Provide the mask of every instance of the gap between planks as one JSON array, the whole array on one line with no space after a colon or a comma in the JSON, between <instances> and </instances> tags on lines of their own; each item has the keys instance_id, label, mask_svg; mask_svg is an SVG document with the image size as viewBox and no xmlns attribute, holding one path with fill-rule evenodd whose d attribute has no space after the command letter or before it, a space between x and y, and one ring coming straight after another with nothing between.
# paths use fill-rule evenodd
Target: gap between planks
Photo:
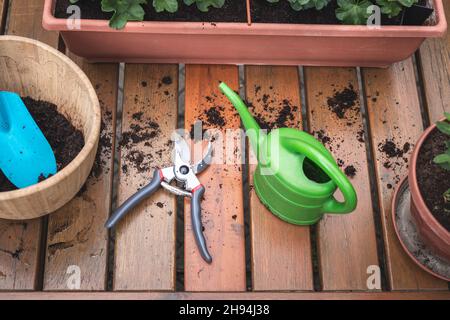
<instances>
[{"instance_id":1,"label":"gap between planks","mask_svg":"<svg viewBox=\"0 0 450 320\"><path fill-rule=\"evenodd\" d=\"M7 17L9 2L8 4L8 0L0 0L0 35L3 35L5 31Z\"/></svg>"}]
</instances>

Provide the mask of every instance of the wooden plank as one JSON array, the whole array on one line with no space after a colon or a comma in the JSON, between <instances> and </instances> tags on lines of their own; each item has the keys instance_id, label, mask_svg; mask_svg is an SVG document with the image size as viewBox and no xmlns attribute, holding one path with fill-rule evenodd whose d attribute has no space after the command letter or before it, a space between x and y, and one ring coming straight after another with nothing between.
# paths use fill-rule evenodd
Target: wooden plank
<instances>
[{"instance_id":1,"label":"wooden plank","mask_svg":"<svg viewBox=\"0 0 450 320\"><path fill-rule=\"evenodd\" d=\"M414 264L403 250L395 234L391 218L391 202L394 190L401 178L407 175L408 162L402 158L407 159L423 129L418 96L412 60L408 59L387 69L363 69L364 83L367 98L368 116L371 130L372 148L375 159L375 167L377 178L378 191L380 196L379 203L381 214L386 252L388 274L390 286L393 290L442 289L448 290L447 283L431 276ZM384 150L383 146L389 147L392 143L385 144L392 141L397 149L407 151L402 157L389 158Z\"/></svg>"},{"instance_id":2,"label":"wooden plank","mask_svg":"<svg viewBox=\"0 0 450 320\"><path fill-rule=\"evenodd\" d=\"M122 121L122 138L120 152L118 203L121 204L139 189L150 182L156 167L166 167L172 165L171 153L172 147L170 136L177 123L178 79L178 69L176 65L134 65L128 64L125 71L124 102ZM126 216L117 226L116 235L114 282L114 290L175 290L175 247L176 205L174 196L163 190L159 191Z\"/></svg>"},{"instance_id":3,"label":"wooden plank","mask_svg":"<svg viewBox=\"0 0 450 320\"><path fill-rule=\"evenodd\" d=\"M344 170L350 170L354 168L356 172L355 176L350 179L358 194L358 206L352 214L344 215L326 215L318 227L318 251L320 263L319 267L323 290L370 290L367 286L368 270L369 266L378 266L377 247L367 159L364 137L363 119L361 114L357 74L355 68L306 68L305 72L310 130L325 136L326 145L330 150ZM343 112L333 112L332 107Z\"/></svg>"},{"instance_id":4,"label":"wooden plank","mask_svg":"<svg viewBox=\"0 0 450 320\"><path fill-rule=\"evenodd\" d=\"M36 300L450 300L450 293L446 292L397 292L393 293L389 292L368 293L358 292L232 292L206 292L202 293L182 292L171 293L169 292L100 292L96 293L90 292L12 292L4 293L0 292L0 300L27 300L31 299Z\"/></svg>"},{"instance_id":5,"label":"wooden plank","mask_svg":"<svg viewBox=\"0 0 450 320\"><path fill-rule=\"evenodd\" d=\"M75 289L84 290L105 290L107 266L107 251L108 233L104 226L110 212L113 174L115 121L116 117L118 70L118 64L90 64L72 54L71 56L86 73L96 89L102 109L102 130L98 153L92 173L85 186L75 199L49 217L44 280L44 290L61 290L74 289L73 284L68 288L68 282L76 267L80 272L81 287Z\"/></svg>"},{"instance_id":6,"label":"wooden plank","mask_svg":"<svg viewBox=\"0 0 450 320\"><path fill-rule=\"evenodd\" d=\"M419 51L423 78L423 82L430 120L434 123L442 118L445 111L450 112L450 32L448 32L445 38L439 39L430 39L426 40ZM448 1L444 1L444 5L447 21L450 21L450 4Z\"/></svg>"},{"instance_id":7,"label":"wooden plank","mask_svg":"<svg viewBox=\"0 0 450 320\"><path fill-rule=\"evenodd\" d=\"M38 280L39 247L41 237L42 219L33 219L35 220L21 222L0 220L0 255L0 289L9 290L28 290L36 288ZM53 32L49 33L44 31L41 26L43 5L43 1L35 1L30 5L30 1L22 0L15 0L11 2L9 24L7 27L7 33L11 35L17 35L36 39L45 42L51 46L56 48L58 44L58 34Z\"/></svg>"},{"instance_id":8,"label":"wooden plank","mask_svg":"<svg viewBox=\"0 0 450 320\"><path fill-rule=\"evenodd\" d=\"M234 146L228 146L223 142L223 148L217 139L214 143L215 157L212 165L199 177L206 189L202 206L202 214L205 237L213 260L211 266L203 261L197 249L191 226L190 203L186 200L185 213L185 290L190 291L240 291L245 290L245 262L243 193L241 164L230 163L222 164L218 157L223 155L226 147L233 151ZM198 119L205 120L205 113L214 106L223 122L203 123L204 129L215 128L225 134L225 129L236 129L240 127L239 118L234 108L218 90L219 81L224 81L233 89L238 90L238 68L234 66L224 66L186 65L186 94L185 129L190 130L193 123ZM240 139L230 139L239 150ZM235 155L240 154L238 149Z\"/></svg>"},{"instance_id":9,"label":"wooden plank","mask_svg":"<svg viewBox=\"0 0 450 320\"><path fill-rule=\"evenodd\" d=\"M271 213L260 201L253 188L251 186L250 200L253 290L257 291L274 290L313 290L313 280L310 235L309 227L296 226L284 222ZM269 122L275 122L284 108L289 107L293 118L287 120L282 126L301 128L302 122L299 79L297 67L260 66L249 66L245 68L246 84L246 97L252 112L260 118ZM253 174L256 168L255 162L251 161L249 173L250 185L253 186Z\"/></svg>"},{"instance_id":10,"label":"wooden plank","mask_svg":"<svg viewBox=\"0 0 450 320\"><path fill-rule=\"evenodd\" d=\"M57 49L59 35L58 32L50 32L43 29L42 24L42 20L44 1L14 0L10 0L10 19L7 30L7 34L22 36L38 40L47 44Z\"/></svg>"},{"instance_id":11,"label":"wooden plank","mask_svg":"<svg viewBox=\"0 0 450 320\"><path fill-rule=\"evenodd\" d=\"M4 30L3 29L6 18L7 8L7 2L4 0L0 0L0 34L3 34Z\"/></svg>"}]
</instances>

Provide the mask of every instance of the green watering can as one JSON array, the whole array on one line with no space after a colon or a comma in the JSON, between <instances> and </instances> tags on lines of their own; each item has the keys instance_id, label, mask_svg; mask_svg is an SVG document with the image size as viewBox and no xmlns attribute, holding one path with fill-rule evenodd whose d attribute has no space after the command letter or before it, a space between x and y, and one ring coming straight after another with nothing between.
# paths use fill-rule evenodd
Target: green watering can
<instances>
[{"instance_id":1,"label":"green watering can","mask_svg":"<svg viewBox=\"0 0 450 320\"><path fill-rule=\"evenodd\" d=\"M282 128L273 130L267 135L259 126L240 97L224 83L220 83L220 88L237 109L241 117L251 144L258 160L258 165L254 175L254 186L257 194L262 202L270 211L283 220L296 225L311 225L317 223L325 213L342 214L354 211L357 204L357 195L351 183L338 166L329 151L318 141L312 136L302 131L290 128ZM337 201L333 196L338 187L344 196L344 202Z\"/></svg>"}]
</instances>

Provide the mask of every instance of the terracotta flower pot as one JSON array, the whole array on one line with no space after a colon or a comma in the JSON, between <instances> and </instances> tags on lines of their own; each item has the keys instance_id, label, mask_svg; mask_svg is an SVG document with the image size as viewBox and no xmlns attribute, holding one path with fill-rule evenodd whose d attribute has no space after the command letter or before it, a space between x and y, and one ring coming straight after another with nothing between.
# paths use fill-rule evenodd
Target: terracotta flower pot
<instances>
[{"instance_id":1,"label":"terracotta flower pot","mask_svg":"<svg viewBox=\"0 0 450 320\"><path fill-rule=\"evenodd\" d=\"M445 33L447 26L442 0L433 0L435 11L435 24L430 26L383 26L378 29L370 29L366 26L286 24L256 23L223 23L209 24L197 22L129 22L123 30L111 30L106 20L81 20L81 28L77 30L70 30L66 19L58 19L53 16L55 0L45 0L43 23L44 29L59 31L69 49L78 55L97 62L112 62L200 63L295 65L356 66L371 66L382 67L405 59L414 53L427 37L440 37Z\"/></svg>"},{"instance_id":2,"label":"terracotta flower pot","mask_svg":"<svg viewBox=\"0 0 450 320\"><path fill-rule=\"evenodd\" d=\"M436 125L431 125L423 134L416 145L410 160L410 166L408 176L408 181L411 193L411 213L416 222L419 234L421 235L423 241L434 251L440 256L450 262L450 232L445 229L436 219L428 208L422 196L417 179L417 163L419 154L423 144L433 130L437 130Z\"/></svg>"},{"instance_id":3,"label":"terracotta flower pot","mask_svg":"<svg viewBox=\"0 0 450 320\"><path fill-rule=\"evenodd\" d=\"M0 192L0 219L32 219L53 212L61 207L73 198L85 182L91 170L96 154L100 132L101 120L100 105L95 91L90 81L78 66L65 55L47 45L37 41L25 38L12 36L0 36L0 90L16 92L23 96L29 96L35 99L51 102L58 106L58 111L66 116L84 135L85 145L76 158L63 169L53 176L35 185L23 189L6 192Z\"/></svg>"}]
</instances>

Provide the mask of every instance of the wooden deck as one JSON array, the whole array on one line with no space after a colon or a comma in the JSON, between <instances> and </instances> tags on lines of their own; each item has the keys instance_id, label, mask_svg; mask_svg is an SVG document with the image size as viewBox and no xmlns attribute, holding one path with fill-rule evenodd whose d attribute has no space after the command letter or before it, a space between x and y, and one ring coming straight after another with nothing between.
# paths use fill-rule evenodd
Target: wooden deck
<instances>
[{"instance_id":1,"label":"wooden deck","mask_svg":"<svg viewBox=\"0 0 450 320\"><path fill-rule=\"evenodd\" d=\"M407 171L407 162L400 159L387 169L387 157L380 147L388 139L401 148L407 143L413 144L426 126L442 117L444 110L450 111L450 37L443 39L426 41L416 56L386 69L263 66L175 65L128 64L122 69L119 64L89 64L67 52L89 76L97 91L103 111L104 129L102 133L102 169L99 175L90 179L83 193L57 212L47 217L30 221L0 221L0 299L29 298L75 298L202 299L206 298L253 299L329 299L450 298L448 283L432 277L416 266L402 250L391 224L390 204L394 188ZM239 90L253 106L252 110L268 121L274 118L287 103L294 113L284 124L330 137L326 144L343 166L353 165L357 173L352 179L359 197L359 206L353 214L342 216L327 216L315 227L299 227L283 223L267 211L253 191L251 177L254 167L246 165L213 165L200 178L207 188L203 209L205 235L215 260L212 265L205 264L198 254L191 230L189 202L178 202L174 196L161 191L141 205L120 224L114 234L110 234L102 227L111 211L152 178L153 167L170 165L171 145L167 143L173 130L184 125L187 130L213 104L222 106L226 124L218 130L240 128L240 121L230 104L218 93L218 80L227 82L233 89ZM61 50L65 50L58 34L41 29L42 2L27 0L0 0L0 32L37 39ZM156 138L149 144L144 142L122 146L119 138L141 121L155 121L160 125ZM341 118L329 110L328 99L348 88L356 93L355 105ZM381 289L368 288L367 282L374 265L380 268ZM78 269L81 273L81 288L73 290L71 279ZM137 166L132 157L137 150L148 156ZM267 110L267 100L278 110ZM450 22L450 5L446 4L447 18Z\"/></svg>"}]
</instances>

